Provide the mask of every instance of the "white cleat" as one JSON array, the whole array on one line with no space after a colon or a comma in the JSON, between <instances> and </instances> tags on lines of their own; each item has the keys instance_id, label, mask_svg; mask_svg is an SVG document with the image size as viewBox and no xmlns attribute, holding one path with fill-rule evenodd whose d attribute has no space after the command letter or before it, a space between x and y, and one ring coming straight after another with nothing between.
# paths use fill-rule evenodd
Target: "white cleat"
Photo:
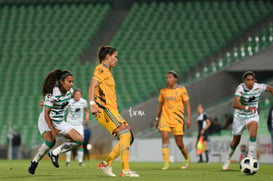
<instances>
[{"instance_id":1,"label":"white cleat","mask_svg":"<svg viewBox=\"0 0 273 181\"><path fill-rule=\"evenodd\" d=\"M104 164L102 161L98 166L98 169L102 171L105 175L113 177L117 176L112 172L112 167Z\"/></svg>"},{"instance_id":2,"label":"white cleat","mask_svg":"<svg viewBox=\"0 0 273 181\"><path fill-rule=\"evenodd\" d=\"M170 164L169 163L165 163L164 167L160 169L164 170L168 170L170 168Z\"/></svg>"},{"instance_id":3,"label":"white cleat","mask_svg":"<svg viewBox=\"0 0 273 181\"><path fill-rule=\"evenodd\" d=\"M224 163L222 169L223 170L228 170L231 162L230 159L227 159Z\"/></svg>"},{"instance_id":4,"label":"white cleat","mask_svg":"<svg viewBox=\"0 0 273 181\"><path fill-rule=\"evenodd\" d=\"M183 169L187 169L189 167L190 161L190 156L188 159L184 160L184 161L181 168Z\"/></svg>"},{"instance_id":5,"label":"white cleat","mask_svg":"<svg viewBox=\"0 0 273 181\"><path fill-rule=\"evenodd\" d=\"M140 175L136 173L136 172L131 170L125 171L122 170L120 174L120 177L140 177Z\"/></svg>"}]
</instances>

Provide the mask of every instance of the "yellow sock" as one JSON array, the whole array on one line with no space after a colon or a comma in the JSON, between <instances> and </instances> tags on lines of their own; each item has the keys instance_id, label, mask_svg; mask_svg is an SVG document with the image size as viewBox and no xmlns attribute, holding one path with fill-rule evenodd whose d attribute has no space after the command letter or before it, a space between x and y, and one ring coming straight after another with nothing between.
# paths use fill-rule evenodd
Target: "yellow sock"
<instances>
[{"instance_id":1,"label":"yellow sock","mask_svg":"<svg viewBox=\"0 0 273 181\"><path fill-rule=\"evenodd\" d=\"M169 163L169 148L167 147L162 147L162 152L164 163L167 164Z\"/></svg>"},{"instance_id":2,"label":"yellow sock","mask_svg":"<svg viewBox=\"0 0 273 181\"><path fill-rule=\"evenodd\" d=\"M111 152L105 159L105 161L109 164L107 165L111 165L114 160L120 155L120 143L118 142L114 147Z\"/></svg>"},{"instance_id":3,"label":"yellow sock","mask_svg":"<svg viewBox=\"0 0 273 181\"><path fill-rule=\"evenodd\" d=\"M125 170L130 170L129 165L129 151L131 135L128 129L124 130L123 129L122 133L119 133L120 137L119 135L120 140L119 144L120 148L120 158L122 165L122 170L127 171Z\"/></svg>"}]
</instances>

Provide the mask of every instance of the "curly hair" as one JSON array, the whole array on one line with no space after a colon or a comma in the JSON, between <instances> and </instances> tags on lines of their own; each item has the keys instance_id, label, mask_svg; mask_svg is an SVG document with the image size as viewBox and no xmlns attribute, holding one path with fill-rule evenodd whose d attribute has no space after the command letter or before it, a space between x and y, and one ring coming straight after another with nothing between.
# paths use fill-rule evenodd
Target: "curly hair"
<instances>
[{"instance_id":1,"label":"curly hair","mask_svg":"<svg viewBox=\"0 0 273 181\"><path fill-rule=\"evenodd\" d=\"M73 74L67 70L61 71L63 70L57 69L53 71L48 74L46 78L45 77L43 84L42 93L45 97L46 94L51 94L53 93L53 89L55 86L59 86L60 85L59 81L62 80L63 80L68 76Z\"/></svg>"}]
</instances>

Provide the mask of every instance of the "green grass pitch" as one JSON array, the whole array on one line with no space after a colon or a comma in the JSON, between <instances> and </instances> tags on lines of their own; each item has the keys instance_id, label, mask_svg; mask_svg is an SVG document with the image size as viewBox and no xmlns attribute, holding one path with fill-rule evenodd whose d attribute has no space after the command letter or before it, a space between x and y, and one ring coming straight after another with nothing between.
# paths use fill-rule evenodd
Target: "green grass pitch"
<instances>
[{"instance_id":1,"label":"green grass pitch","mask_svg":"<svg viewBox=\"0 0 273 181\"><path fill-rule=\"evenodd\" d=\"M125 180L154 181L218 181L255 181L259 180L264 181L273 181L273 165L269 164L261 164L258 172L256 175L246 176L239 171L239 164L232 164L229 171L221 171L222 163L192 163L187 171L180 168L182 164L176 163L171 164L170 170L161 170L163 163L130 163L131 170L136 170L140 175L140 178L121 178L119 175L121 168L120 162L115 162L113 165L113 171L118 177L108 177L96 168L100 161L95 160L89 161L85 161L85 165L81 167L74 161L72 161L71 165L67 167L62 159L60 162L60 168L56 168L51 164L50 160L41 160L34 176L27 173L27 169L29 165L29 160L20 160L16 161L0 160L0 181L16 181L14 180L23 181L93 181L107 180L112 181L120 180L125 181Z\"/></svg>"}]
</instances>

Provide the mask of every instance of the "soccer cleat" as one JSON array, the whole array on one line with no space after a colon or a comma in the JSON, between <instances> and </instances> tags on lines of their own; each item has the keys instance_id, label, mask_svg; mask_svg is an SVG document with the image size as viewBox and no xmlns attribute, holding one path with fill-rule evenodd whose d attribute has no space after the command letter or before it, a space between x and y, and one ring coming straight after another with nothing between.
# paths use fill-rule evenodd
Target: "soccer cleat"
<instances>
[{"instance_id":1,"label":"soccer cleat","mask_svg":"<svg viewBox=\"0 0 273 181\"><path fill-rule=\"evenodd\" d=\"M66 162L66 166L70 166L70 162Z\"/></svg>"},{"instance_id":2,"label":"soccer cleat","mask_svg":"<svg viewBox=\"0 0 273 181\"><path fill-rule=\"evenodd\" d=\"M230 161L231 163L230 159L227 159L224 163L222 169L223 170L228 170L229 169Z\"/></svg>"},{"instance_id":3,"label":"soccer cleat","mask_svg":"<svg viewBox=\"0 0 273 181\"><path fill-rule=\"evenodd\" d=\"M31 160L30 165L28 169L28 172L33 175L34 174L36 169L38 165L38 162L32 161Z\"/></svg>"},{"instance_id":4,"label":"soccer cleat","mask_svg":"<svg viewBox=\"0 0 273 181\"><path fill-rule=\"evenodd\" d=\"M59 168L58 157L58 155L55 155L51 152L53 151L48 151L48 155L51 159L53 165L57 168Z\"/></svg>"},{"instance_id":5,"label":"soccer cleat","mask_svg":"<svg viewBox=\"0 0 273 181\"><path fill-rule=\"evenodd\" d=\"M139 177L141 176L134 171L130 170L124 171L122 170L120 174L120 177Z\"/></svg>"},{"instance_id":6,"label":"soccer cleat","mask_svg":"<svg viewBox=\"0 0 273 181\"><path fill-rule=\"evenodd\" d=\"M170 168L170 164L169 163L165 163L164 167L160 168L163 170L166 170Z\"/></svg>"},{"instance_id":7,"label":"soccer cleat","mask_svg":"<svg viewBox=\"0 0 273 181\"><path fill-rule=\"evenodd\" d=\"M190 157L187 158L189 159L185 159L183 163L181 168L183 169L187 169L189 167L190 161Z\"/></svg>"},{"instance_id":8,"label":"soccer cleat","mask_svg":"<svg viewBox=\"0 0 273 181\"><path fill-rule=\"evenodd\" d=\"M105 175L115 177L116 176L112 171L112 167L103 163L102 161L98 166L98 169L102 171Z\"/></svg>"},{"instance_id":9,"label":"soccer cleat","mask_svg":"<svg viewBox=\"0 0 273 181\"><path fill-rule=\"evenodd\" d=\"M79 166L84 166L85 165L82 161L81 163L80 161Z\"/></svg>"}]
</instances>

